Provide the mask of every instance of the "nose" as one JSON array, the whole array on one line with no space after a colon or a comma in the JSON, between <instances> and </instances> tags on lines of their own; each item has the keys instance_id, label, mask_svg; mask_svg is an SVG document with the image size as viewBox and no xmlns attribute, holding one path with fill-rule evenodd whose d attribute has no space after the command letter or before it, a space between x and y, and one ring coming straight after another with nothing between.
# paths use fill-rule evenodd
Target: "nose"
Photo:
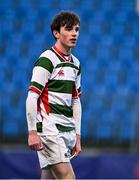
<instances>
[{"instance_id":1,"label":"nose","mask_svg":"<svg viewBox=\"0 0 139 180\"><path fill-rule=\"evenodd\" d=\"M77 32L74 28L72 31L72 36L77 37L78 37L78 33L79 35L78 30Z\"/></svg>"}]
</instances>

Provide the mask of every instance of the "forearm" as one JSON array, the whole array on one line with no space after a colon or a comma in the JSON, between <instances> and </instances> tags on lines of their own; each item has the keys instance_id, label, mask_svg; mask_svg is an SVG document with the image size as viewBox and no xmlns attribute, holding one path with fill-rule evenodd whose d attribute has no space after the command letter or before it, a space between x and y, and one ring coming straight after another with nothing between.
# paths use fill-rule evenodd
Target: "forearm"
<instances>
[{"instance_id":1,"label":"forearm","mask_svg":"<svg viewBox=\"0 0 139 180\"><path fill-rule=\"evenodd\" d=\"M29 90L28 95L26 102L26 115L28 127L28 131L36 131L36 124L37 108L37 102L39 95L34 92L30 91Z\"/></svg>"},{"instance_id":2,"label":"forearm","mask_svg":"<svg viewBox=\"0 0 139 180\"><path fill-rule=\"evenodd\" d=\"M78 138L80 138L81 130L81 116L82 112L80 99L73 99L73 107L72 105L73 111L73 117L75 121L76 131L76 135L77 133Z\"/></svg>"}]
</instances>

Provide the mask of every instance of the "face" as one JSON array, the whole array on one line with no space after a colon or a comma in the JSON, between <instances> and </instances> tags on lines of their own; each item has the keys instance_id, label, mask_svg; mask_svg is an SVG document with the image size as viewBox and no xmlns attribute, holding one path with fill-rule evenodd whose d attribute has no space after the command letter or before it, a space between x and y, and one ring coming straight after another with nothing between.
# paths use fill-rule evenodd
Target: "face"
<instances>
[{"instance_id":1,"label":"face","mask_svg":"<svg viewBox=\"0 0 139 180\"><path fill-rule=\"evenodd\" d=\"M79 25L74 25L74 26L70 28L65 25L66 26L64 26L60 28L60 32L55 31L54 34L57 39L58 44L59 43L64 47L69 48L73 48L76 44L79 34Z\"/></svg>"}]
</instances>

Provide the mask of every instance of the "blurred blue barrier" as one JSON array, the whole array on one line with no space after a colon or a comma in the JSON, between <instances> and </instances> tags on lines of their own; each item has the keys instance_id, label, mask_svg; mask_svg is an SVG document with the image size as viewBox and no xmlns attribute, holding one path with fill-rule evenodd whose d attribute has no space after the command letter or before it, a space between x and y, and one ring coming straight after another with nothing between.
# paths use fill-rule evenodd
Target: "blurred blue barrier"
<instances>
[{"instance_id":1,"label":"blurred blue barrier","mask_svg":"<svg viewBox=\"0 0 139 180\"><path fill-rule=\"evenodd\" d=\"M139 178L139 155L116 154L115 154L103 154L105 155L84 156L80 156L72 160L72 163L77 179L109 179L130 179ZM0 151L0 179L36 179L40 178L40 172L39 165L36 153L29 151L28 152L22 151L17 151L17 149L14 153L14 151Z\"/></svg>"}]
</instances>

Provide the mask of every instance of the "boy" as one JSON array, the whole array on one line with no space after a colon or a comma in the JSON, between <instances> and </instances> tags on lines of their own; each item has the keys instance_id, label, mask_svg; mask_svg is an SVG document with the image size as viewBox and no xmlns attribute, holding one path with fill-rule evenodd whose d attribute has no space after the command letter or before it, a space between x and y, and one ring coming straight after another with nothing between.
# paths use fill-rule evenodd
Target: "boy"
<instances>
[{"instance_id":1,"label":"boy","mask_svg":"<svg viewBox=\"0 0 139 180\"><path fill-rule=\"evenodd\" d=\"M71 50L76 44L79 33L80 24L80 20L78 16L74 13L69 11L63 11L54 17L51 26L51 30L54 37L56 41L55 45L50 49L43 52L37 61L34 66L33 71L31 82L29 89L28 96L26 102L26 111L28 127L28 144L31 149L37 151L41 168L42 169L41 178L44 179L76 179L71 165L70 160L73 156L77 156L81 152L80 131L81 118L80 87L80 64L77 58L71 54Z\"/></svg>"}]
</instances>

